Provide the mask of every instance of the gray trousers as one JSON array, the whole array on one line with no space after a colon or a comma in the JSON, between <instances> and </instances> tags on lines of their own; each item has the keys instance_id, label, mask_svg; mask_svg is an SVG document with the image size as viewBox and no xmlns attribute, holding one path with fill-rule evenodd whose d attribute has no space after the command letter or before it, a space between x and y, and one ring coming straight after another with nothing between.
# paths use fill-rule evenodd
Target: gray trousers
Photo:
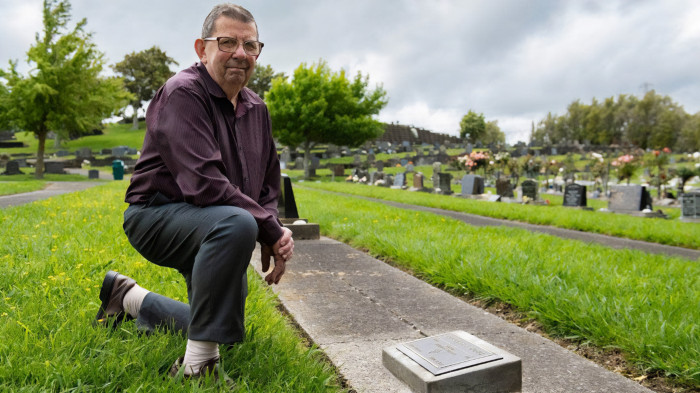
<instances>
[{"instance_id":1,"label":"gray trousers","mask_svg":"<svg viewBox=\"0 0 700 393\"><path fill-rule=\"evenodd\" d=\"M242 341L245 335L244 320L245 299L247 295L247 282L246 271L256 244L258 228L253 216L243 209L231 206L199 207L185 203L172 203L156 206L132 205L124 212L124 230L132 246L145 258L155 264L176 269L184 276L187 286L189 305L152 292L144 298L136 323L142 328L149 330L164 328L184 333L192 340L217 342L223 344L231 344Z\"/></svg>"}]
</instances>

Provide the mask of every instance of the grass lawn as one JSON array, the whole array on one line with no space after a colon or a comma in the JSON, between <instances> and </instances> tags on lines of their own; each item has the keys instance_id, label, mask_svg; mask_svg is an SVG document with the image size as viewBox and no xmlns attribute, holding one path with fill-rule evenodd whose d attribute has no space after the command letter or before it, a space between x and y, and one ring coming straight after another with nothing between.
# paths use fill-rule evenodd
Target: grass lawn
<instances>
[{"instance_id":1,"label":"grass lawn","mask_svg":"<svg viewBox=\"0 0 700 393\"><path fill-rule=\"evenodd\" d=\"M645 218L626 215L579 210L555 205L530 205L486 202L441 195L406 191L381 187L360 185L351 183L325 182L303 182L296 188L305 187L390 200L399 202L499 218L597 233L696 249L700 249L700 225L681 221L676 219L679 215L678 209L664 209L672 219ZM561 205L561 197L552 200Z\"/></svg>"},{"instance_id":2,"label":"grass lawn","mask_svg":"<svg viewBox=\"0 0 700 393\"><path fill-rule=\"evenodd\" d=\"M297 188L295 195L301 216L319 224L324 234L367 250L375 256L389 260L431 283L447 289L456 294L468 294L485 299L499 299L536 318L551 334L575 339L602 347L620 348L643 373L668 375L678 382L700 389L700 330L700 311L700 265L697 261L647 254L633 250L617 250L513 228L495 227L476 227L429 213L409 211L351 197L336 195L305 188Z\"/></svg>"},{"instance_id":3,"label":"grass lawn","mask_svg":"<svg viewBox=\"0 0 700 393\"><path fill-rule=\"evenodd\" d=\"M147 336L139 335L133 323L127 321L117 331L93 326L92 322L99 305L99 290L105 272L111 268L133 277L144 287L174 298L186 299L185 281L175 270L158 267L147 262L132 249L121 229L125 182L112 182L82 192L67 194L31 204L1 209L2 237L0 244L0 259L3 269L0 282L0 391L15 392L87 392L154 392L224 391L221 386L209 385L199 386L172 382L166 375L171 363L184 352L186 341L183 337L160 332ZM341 392L337 376L316 348L307 348L298 334L276 308L279 302L252 268L249 272L249 293L246 311L246 341L232 350L222 352L225 370L236 379L240 392Z\"/></svg>"}]
</instances>

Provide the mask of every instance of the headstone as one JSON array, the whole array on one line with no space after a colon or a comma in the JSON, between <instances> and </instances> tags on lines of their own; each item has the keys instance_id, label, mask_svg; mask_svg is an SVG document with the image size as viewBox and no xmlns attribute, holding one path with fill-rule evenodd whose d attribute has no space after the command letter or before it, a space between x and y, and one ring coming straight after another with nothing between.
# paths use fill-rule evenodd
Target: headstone
<instances>
[{"instance_id":1,"label":"headstone","mask_svg":"<svg viewBox=\"0 0 700 393\"><path fill-rule=\"evenodd\" d=\"M64 162L60 161L45 161L45 173L50 174L63 174L65 173L64 168Z\"/></svg>"},{"instance_id":2,"label":"headstone","mask_svg":"<svg viewBox=\"0 0 700 393\"><path fill-rule=\"evenodd\" d=\"M512 198L514 197L512 184L511 184L509 180L499 178L496 182L496 191L499 196L504 197Z\"/></svg>"},{"instance_id":3,"label":"headstone","mask_svg":"<svg viewBox=\"0 0 700 393\"><path fill-rule=\"evenodd\" d=\"M88 171L88 178L91 179L99 179L99 170L96 169L92 169Z\"/></svg>"},{"instance_id":4,"label":"headstone","mask_svg":"<svg viewBox=\"0 0 700 393\"><path fill-rule=\"evenodd\" d=\"M521 359L474 336L462 331L454 331L384 348L382 355L383 365L400 380L407 384L412 391L421 393L438 392L520 392L522 388L522 364Z\"/></svg>"},{"instance_id":5,"label":"headstone","mask_svg":"<svg viewBox=\"0 0 700 393\"><path fill-rule=\"evenodd\" d=\"M587 207L587 196L586 194L587 190L586 186L574 183L568 184L565 188L563 200L563 206L572 207Z\"/></svg>"},{"instance_id":6,"label":"headstone","mask_svg":"<svg viewBox=\"0 0 700 393\"><path fill-rule=\"evenodd\" d=\"M367 157L367 161L370 163L373 163L376 159L376 157L374 153L369 153Z\"/></svg>"},{"instance_id":7,"label":"headstone","mask_svg":"<svg viewBox=\"0 0 700 393\"><path fill-rule=\"evenodd\" d=\"M112 151L112 149L104 148L101 150L101 154L104 155L111 155Z\"/></svg>"},{"instance_id":8,"label":"headstone","mask_svg":"<svg viewBox=\"0 0 700 393\"><path fill-rule=\"evenodd\" d=\"M681 219L700 220L700 192L685 192L681 197Z\"/></svg>"},{"instance_id":9,"label":"headstone","mask_svg":"<svg viewBox=\"0 0 700 393\"><path fill-rule=\"evenodd\" d=\"M286 174L282 174L281 183L282 188L280 194L278 201L278 210L280 218L299 218L299 216L292 188L291 180Z\"/></svg>"},{"instance_id":10,"label":"headstone","mask_svg":"<svg viewBox=\"0 0 700 393\"><path fill-rule=\"evenodd\" d=\"M288 163L292 161L291 157L291 153L288 147L284 147L281 154L280 159L281 163L282 162Z\"/></svg>"},{"instance_id":11,"label":"headstone","mask_svg":"<svg viewBox=\"0 0 700 393\"><path fill-rule=\"evenodd\" d=\"M447 148L444 144L439 146L439 152L441 153L445 153L447 152Z\"/></svg>"},{"instance_id":12,"label":"headstone","mask_svg":"<svg viewBox=\"0 0 700 393\"><path fill-rule=\"evenodd\" d=\"M414 165L409 162L405 167L406 172L414 172L415 168Z\"/></svg>"},{"instance_id":13,"label":"headstone","mask_svg":"<svg viewBox=\"0 0 700 393\"><path fill-rule=\"evenodd\" d=\"M522 197L526 197L532 200L537 200L538 188L538 184L535 180L529 179L525 179L521 184Z\"/></svg>"},{"instance_id":14,"label":"headstone","mask_svg":"<svg viewBox=\"0 0 700 393\"><path fill-rule=\"evenodd\" d=\"M413 179L413 186L408 190L411 191L421 191L425 190L424 183L424 177L422 173L419 172L414 174Z\"/></svg>"},{"instance_id":15,"label":"headstone","mask_svg":"<svg viewBox=\"0 0 700 393\"><path fill-rule=\"evenodd\" d=\"M23 174L20 169L19 162L15 160L11 160L7 162L5 172L2 173L5 175L14 175Z\"/></svg>"},{"instance_id":16,"label":"headstone","mask_svg":"<svg viewBox=\"0 0 700 393\"><path fill-rule=\"evenodd\" d=\"M384 182L382 185L385 187L390 187L393 185L394 181L394 176L390 174L386 174L385 177Z\"/></svg>"},{"instance_id":17,"label":"headstone","mask_svg":"<svg viewBox=\"0 0 700 393\"><path fill-rule=\"evenodd\" d=\"M345 174L345 168L343 164L337 164L333 166L333 172L334 176L344 176Z\"/></svg>"},{"instance_id":18,"label":"headstone","mask_svg":"<svg viewBox=\"0 0 700 393\"><path fill-rule=\"evenodd\" d=\"M404 167L409 163L408 159L404 158L403 157L400 161L401 166Z\"/></svg>"},{"instance_id":19,"label":"headstone","mask_svg":"<svg viewBox=\"0 0 700 393\"><path fill-rule=\"evenodd\" d=\"M471 154L473 150L473 147L471 143L468 143L465 149L465 153L467 154Z\"/></svg>"},{"instance_id":20,"label":"headstone","mask_svg":"<svg viewBox=\"0 0 700 393\"><path fill-rule=\"evenodd\" d=\"M301 170L299 169L303 169L304 165L304 158L300 156L298 156L295 160L294 165L294 169Z\"/></svg>"},{"instance_id":21,"label":"headstone","mask_svg":"<svg viewBox=\"0 0 700 393\"><path fill-rule=\"evenodd\" d=\"M449 173L444 173L440 172L442 173L438 173L438 186L436 187L440 189L440 194L446 195L450 195L454 192L451 189L451 183L453 175Z\"/></svg>"},{"instance_id":22,"label":"headstone","mask_svg":"<svg viewBox=\"0 0 700 393\"><path fill-rule=\"evenodd\" d=\"M66 150L59 150L57 151L56 152L56 156L59 157L64 157L70 155L70 154L71 153Z\"/></svg>"},{"instance_id":23,"label":"headstone","mask_svg":"<svg viewBox=\"0 0 700 393\"><path fill-rule=\"evenodd\" d=\"M395 175L393 183L391 187L391 188L398 189L402 189L405 187L406 183L406 176L405 172L400 172Z\"/></svg>"},{"instance_id":24,"label":"headstone","mask_svg":"<svg viewBox=\"0 0 700 393\"><path fill-rule=\"evenodd\" d=\"M320 166L320 161L319 157L315 156L312 156L311 159L311 169L318 169Z\"/></svg>"},{"instance_id":25,"label":"headstone","mask_svg":"<svg viewBox=\"0 0 700 393\"><path fill-rule=\"evenodd\" d=\"M361 165L361 156L358 154L356 154L352 157L354 157L353 162L353 164L357 166Z\"/></svg>"},{"instance_id":26,"label":"headstone","mask_svg":"<svg viewBox=\"0 0 700 393\"><path fill-rule=\"evenodd\" d=\"M647 208L652 209L652 204L651 197L645 186L637 185L618 185L610 187L610 195L608 203L608 209L612 211L640 211Z\"/></svg>"},{"instance_id":27,"label":"headstone","mask_svg":"<svg viewBox=\"0 0 700 393\"><path fill-rule=\"evenodd\" d=\"M112 148L112 156L117 157L123 157L126 155L127 151L128 148L124 146L120 146Z\"/></svg>"},{"instance_id":28,"label":"headstone","mask_svg":"<svg viewBox=\"0 0 700 393\"><path fill-rule=\"evenodd\" d=\"M375 166L379 172L383 171L385 165L383 161L378 161L375 164Z\"/></svg>"},{"instance_id":29,"label":"headstone","mask_svg":"<svg viewBox=\"0 0 700 393\"><path fill-rule=\"evenodd\" d=\"M479 195L484 193L484 180L482 176L468 174L463 176L461 183L461 195L465 196L468 195Z\"/></svg>"}]
</instances>

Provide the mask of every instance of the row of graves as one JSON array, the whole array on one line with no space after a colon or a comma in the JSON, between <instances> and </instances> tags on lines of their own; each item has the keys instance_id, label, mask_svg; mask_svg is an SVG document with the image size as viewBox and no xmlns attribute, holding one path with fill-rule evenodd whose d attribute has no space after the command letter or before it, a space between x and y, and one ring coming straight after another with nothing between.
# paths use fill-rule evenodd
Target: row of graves
<instances>
[{"instance_id":1,"label":"row of graves","mask_svg":"<svg viewBox=\"0 0 700 393\"><path fill-rule=\"evenodd\" d=\"M411 191L426 192L492 202L539 204L546 204L540 197L540 193L545 191L535 179L527 179L521 182L518 190L509 179L502 177L497 179L495 183L496 194L485 193L486 184L483 176L466 174L457 182L453 181L454 177L452 173L442 171L442 163L433 162L433 188L425 187L425 176L420 172L415 172L415 168L410 162L403 166L404 171L393 175L383 172L383 164L377 163L375 172L355 167L345 181L375 186L380 186ZM644 185L611 185L607 193L608 207L599 211L603 212L620 213L651 218L664 218L668 217L660 210L654 210L652 197ZM589 194L595 198L600 198L600 190L589 191L587 185L572 182L564 185L561 195L563 196L563 206L593 211L588 205ZM683 193L681 200L681 221L700 222L700 190ZM338 165L334 170L336 176L344 174L344 167ZM453 193L452 183L460 183L460 193ZM407 184L410 172L413 173L412 185Z\"/></svg>"},{"instance_id":2,"label":"row of graves","mask_svg":"<svg viewBox=\"0 0 700 393\"><path fill-rule=\"evenodd\" d=\"M113 166L115 161L121 161L126 169L135 165L136 160L130 156L138 155L138 150L125 146L118 146L118 147L102 149L98 152L94 152L89 148L81 148L73 152L65 150L59 150L51 157L44 160L44 174L66 174L66 168L79 168L87 166ZM13 155L11 159L5 161L5 170L0 174L5 175L15 175L24 174L23 168L27 169L35 166L36 159L29 158L29 155ZM99 178L99 171L95 170L88 170L88 176L91 180ZM103 157L96 157L100 155Z\"/></svg>"}]
</instances>

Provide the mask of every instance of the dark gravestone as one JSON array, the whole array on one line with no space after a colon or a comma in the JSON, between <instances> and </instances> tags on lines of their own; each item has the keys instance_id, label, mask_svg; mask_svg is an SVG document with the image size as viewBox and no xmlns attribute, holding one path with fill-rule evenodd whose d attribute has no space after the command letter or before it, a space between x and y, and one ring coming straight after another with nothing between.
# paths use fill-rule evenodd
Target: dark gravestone
<instances>
[{"instance_id":1,"label":"dark gravestone","mask_svg":"<svg viewBox=\"0 0 700 393\"><path fill-rule=\"evenodd\" d=\"M400 172L395 175L394 179L393 184L390 188L396 188L400 189L405 187L406 181L406 175L404 172Z\"/></svg>"},{"instance_id":2,"label":"dark gravestone","mask_svg":"<svg viewBox=\"0 0 700 393\"><path fill-rule=\"evenodd\" d=\"M537 200L538 188L538 184L535 180L527 179L522 182L521 185L522 197L526 197L532 200Z\"/></svg>"},{"instance_id":3,"label":"dark gravestone","mask_svg":"<svg viewBox=\"0 0 700 393\"><path fill-rule=\"evenodd\" d=\"M369 153L367 157L367 162L371 163L375 162L376 158L375 154L373 153Z\"/></svg>"},{"instance_id":4,"label":"dark gravestone","mask_svg":"<svg viewBox=\"0 0 700 393\"><path fill-rule=\"evenodd\" d=\"M56 156L59 157L64 157L70 155L70 152L66 150L60 150L56 151Z\"/></svg>"},{"instance_id":5,"label":"dark gravestone","mask_svg":"<svg viewBox=\"0 0 700 393\"><path fill-rule=\"evenodd\" d=\"M76 158L81 160L86 159L90 159L93 157L91 149L88 147L84 147L86 148L81 148L76 151Z\"/></svg>"},{"instance_id":6,"label":"dark gravestone","mask_svg":"<svg viewBox=\"0 0 700 393\"><path fill-rule=\"evenodd\" d=\"M466 175L462 177L461 186L461 195L465 196L468 195L479 195L484 193L484 181L483 177L475 175Z\"/></svg>"},{"instance_id":7,"label":"dark gravestone","mask_svg":"<svg viewBox=\"0 0 700 393\"><path fill-rule=\"evenodd\" d=\"M282 218L299 218L299 216L293 192L291 180L286 174L282 174L281 184L282 188L278 202L278 206L279 216Z\"/></svg>"},{"instance_id":8,"label":"dark gravestone","mask_svg":"<svg viewBox=\"0 0 700 393\"><path fill-rule=\"evenodd\" d=\"M333 166L333 172L334 176L344 176L345 172L345 168L343 164L337 164Z\"/></svg>"},{"instance_id":9,"label":"dark gravestone","mask_svg":"<svg viewBox=\"0 0 700 393\"><path fill-rule=\"evenodd\" d=\"M681 200L681 206L682 214L681 219L700 219L700 192L687 192L682 195Z\"/></svg>"},{"instance_id":10,"label":"dark gravestone","mask_svg":"<svg viewBox=\"0 0 700 393\"><path fill-rule=\"evenodd\" d=\"M15 160L11 160L7 162L5 172L2 174L7 175L13 175L24 174L20 170L19 162Z\"/></svg>"},{"instance_id":11,"label":"dark gravestone","mask_svg":"<svg viewBox=\"0 0 700 393\"><path fill-rule=\"evenodd\" d=\"M608 209L612 211L640 211L647 208L652 209L652 204L651 197L645 186L635 185L620 185L616 186L611 186L608 204Z\"/></svg>"},{"instance_id":12,"label":"dark gravestone","mask_svg":"<svg viewBox=\"0 0 700 393\"><path fill-rule=\"evenodd\" d=\"M375 166L379 172L383 171L385 165L383 161L378 161L375 164Z\"/></svg>"},{"instance_id":13,"label":"dark gravestone","mask_svg":"<svg viewBox=\"0 0 700 393\"><path fill-rule=\"evenodd\" d=\"M513 198L514 196L513 192L513 188L509 180L505 179L501 179L499 178L496 182L496 190L498 195L502 197L504 197Z\"/></svg>"},{"instance_id":14,"label":"dark gravestone","mask_svg":"<svg viewBox=\"0 0 700 393\"><path fill-rule=\"evenodd\" d=\"M60 161L47 161L44 163L45 169L45 173L50 174L63 174L65 173L64 168L64 162Z\"/></svg>"},{"instance_id":15,"label":"dark gravestone","mask_svg":"<svg viewBox=\"0 0 700 393\"><path fill-rule=\"evenodd\" d=\"M587 190L586 186L581 185L574 183L568 184L565 188L563 202L563 206L572 207L587 207Z\"/></svg>"},{"instance_id":16,"label":"dark gravestone","mask_svg":"<svg viewBox=\"0 0 700 393\"><path fill-rule=\"evenodd\" d=\"M452 174L448 173L438 173L438 188L440 189L439 193L445 195L450 195L453 193L451 189L451 183L453 176Z\"/></svg>"},{"instance_id":17,"label":"dark gravestone","mask_svg":"<svg viewBox=\"0 0 700 393\"><path fill-rule=\"evenodd\" d=\"M120 146L112 148L112 153L111 151L112 156L117 157L124 157L127 153L128 148L125 146Z\"/></svg>"},{"instance_id":18,"label":"dark gravestone","mask_svg":"<svg viewBox=\"0 0 700 393\"><path fill-rule=\"evenodd\" d=\"M92 169L88 171L88 178L91 179L99 179L99 170L93 169Z\"/></svg>"}]
</instances>

